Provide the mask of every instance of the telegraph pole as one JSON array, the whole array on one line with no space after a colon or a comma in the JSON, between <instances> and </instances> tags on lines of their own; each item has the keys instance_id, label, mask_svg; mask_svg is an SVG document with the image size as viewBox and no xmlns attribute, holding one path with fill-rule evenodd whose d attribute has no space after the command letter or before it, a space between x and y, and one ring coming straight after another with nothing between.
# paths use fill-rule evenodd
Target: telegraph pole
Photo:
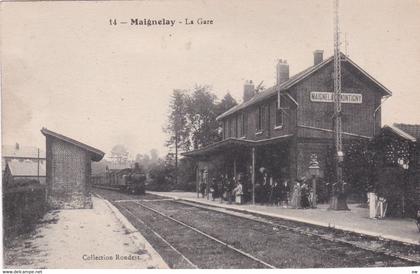
<instances>
[{"instance_id":1,"label":"telegraph pole","mask_svg":"<svg viewBox=\"0 0 420 274\"><path fill-rule=\"evenodd\" d=\"M39 183L40 181L40 150L38 147L37 152L37 179Z\"/></svg>"},{"instance_id":2,"label":"telegraph pole","mask_svg":"<svg viewBox=\"0 0 420 274\"><path fill-rule=\"evenodd\" d=\"M336 180L332 190L333 194L331 200L330 209L335 210L348 210L344 186L342 168L342 164L344 157L342 142L342 118L341 93L342 89L341 84L341 63L340 40L339 15L339 0L334 0L334 124L335 146L335 160Z\"/></svg>"}]
</instances>

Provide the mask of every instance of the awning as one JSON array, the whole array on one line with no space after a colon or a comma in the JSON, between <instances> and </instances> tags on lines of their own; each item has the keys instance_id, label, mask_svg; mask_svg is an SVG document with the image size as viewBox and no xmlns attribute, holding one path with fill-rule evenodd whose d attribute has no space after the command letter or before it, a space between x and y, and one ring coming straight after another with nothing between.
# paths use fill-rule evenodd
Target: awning
<instances>
[{"instance_id":1,"label":"awning","mask_svg":"<svg viewBox=\"0 0 420 274\"><path fill-rule=\"evenodd\" d=\"M193 157L208 156L214 154L222 153L231 150L256 147L259 146L274 144L286 141L290 139L294 135L285 135L277 137L268 139L266 139L256 141L237 138L228 138L226 139L195 150L182 153L181 155L188 157Z\"/></svg>"}]
</instances>

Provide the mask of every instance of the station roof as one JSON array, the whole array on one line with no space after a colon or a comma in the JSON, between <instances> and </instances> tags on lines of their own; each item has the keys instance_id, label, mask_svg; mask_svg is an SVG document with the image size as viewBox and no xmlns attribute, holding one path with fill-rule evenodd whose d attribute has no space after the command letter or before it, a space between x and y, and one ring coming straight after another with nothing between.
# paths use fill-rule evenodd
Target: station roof
<instances>
[{"instance_id":1,"label":"station roof","mask_svg":"<svg viewBox=\"0 0 420 274\"><path fill-rule=\"evenodd\" d=\"M44 136L50 136L58 139L76 146L91 153L91 159L94 161L100 161L103 157L106 154L100 150L80 142L68 137L44 128L43 127L41 131Z\"/></svg>"},{"instance_id":2,"label":"station roof","mask_svg":"<svg viewBox=\"0 0 420 274\"><path fill-rule=\"evenodd\" d=\"M312 66L298 73L291 77L286 81L279 85L275 85L261 92L256 94L249 100L235 106L220 115L215 119L220 120L238 111L260 102L274 95L279 91L285 91L297 84L330 63L334 61L334 56L331 56L320 63L314 66ZM341 59L349 63L350 64L363 75L367 77L375 85L380 89L385 96L391 96L392 92L389 90L361 68L348 57L341 53Z\"/></svg>"},{"instance_id":3,"label":"station roof","mask_svg":"<svg viewBox=\"0 0 420 274\"><path fill-rule=\"evenodd\" d=\"M195 150L182 153L183 156L191 157L206 156L212 154L216 154L222 152L224 152L229 149L234 149L247 147L249 148L258 146L278 143L289 139L294 135L285 135L277 137L268 139L258 140L259 141L234 138L229 138L209 145Z\"/></svg>"}]
</instances>

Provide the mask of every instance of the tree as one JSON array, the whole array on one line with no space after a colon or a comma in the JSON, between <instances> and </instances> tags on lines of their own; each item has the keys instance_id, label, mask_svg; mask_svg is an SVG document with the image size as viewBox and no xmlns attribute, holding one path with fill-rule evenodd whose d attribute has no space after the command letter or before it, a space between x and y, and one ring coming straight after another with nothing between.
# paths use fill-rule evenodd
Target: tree
<instances>
[{"instance_id":1,"label":"tree","mask_svg":"<svg viewBox=\"0 0 420 274\"><path fill-rule=\"evenodd\" d=\"M143 160L143 155L139 153L137 155L136 153L135 162L136 162L140 164L141 164L141 163Z\"/></svg>"},{"instance_id":2,"label":"tree","mask_svg":"<svg viewBox=\"0 0 420 274\"><path fill-rule=\"evenodd\" d=\"M169 136L166 146L174 150L175 184L178 180L178 168L179 151L182 150L186 151L203 147L215 142L220 141L219 124L216 120L216 117L237 104L234 98L228 92L220 102L217 102L217 96L212 92L210 87L206 85L202 86L196 85L191 92L177 89L173 91L170 103L168 121L164 130ZM153 163L154 155L151 154Z\"/></svg>"},{"instance_id":3,"label":"tree","mask_svg":"<svg viewBox=\"0 0 420 274\"><path fill-rule=\"evenodd\" d=\"M218 140L218 124L216 120L217 114L216 100L217 100L216 95L211 92L209 86L196 86L192 94L188 99L187 104L187 115L188 125L191 131L191 138L193 145L193 150L210 144Z\"/></svg>"},{"instance_id":4,"label":"tree","mask_svg":"<svg viewBox=\"0 0 420 274\"><path fill-rule=\"evenodd\" d=\"M158 151L156 149L152 149L150 152L151 160L150 158L151 163L155 163L157 162L159 158Z\"/></svg>"},{"instance_id":5,"label":"tree","mask_svg":"<svg viewBox=\"0 0 420 274\"><path fill-rule=\"evenodd\" d=\"M358 140L356 139L344 144L344 153L345 155L343 165L343 176L348 188L347 192L352 194L352 199L357 199L357 200L365 202L367 197L366 194L369 190L369 183L370 177L372 173L371 154L369 150L369 142L366 140Z\"/></svg>"},{"instance_id":6,"label":"tree","mask_svg":"<svg viewBox=\"0 0 420 274\"><path fill-rule=\"evenodd\" d=\"M217 116L223 113L233 107L237 105L237 103L235 99L231 96L229 92L223 97L223 98L217 105Z\"/></svg>"},{"instance_id":7,"label":"tree","mask_svg":"<svg viewBox=\"0 0 420 274\"><path fill-rule=\"evenodd\" d=\"M229 92L223 97L223 98L216 106L217 116L218 116L235 106L237 105L237 103L235 99L231 96ZM222 127L219 123L218 133L218 137L217 141L218 141L222 140Z\"/></svg>"},{"instance_id":8,"label":"tree","mask_svg":"<svg viewBox=\"0 0 420 274\"><path fill-rule=\"evenodd\" d=\"M189 128L187 125L187 106L186 104L188 96L185 91L181 90L174 90L171 98L170 107L170 113L168 119L168 123L165 129L165 131L169 134L169 138L167 142L167 147L174 147L175 151L175 179L177 182L178 156L178 151L180 147L187 149L189 148Z\"/></svg>"},{"instance_id":9,"label":"tree","mask_svg":"<svg viewBox=\"0 0 420 274\"><path fill-rule=\"evenodd\" d=\"M129 153L125 146L121 144L118 144L113 147L111 151L111 157L110 157L114 162L119 163L127 163Z\"/></svg>"},{"instance_id":10,"label":"tree","mask_svg":"<svg viewBox=\"0 0 420 274\"><path fill-rule=\"evenodd\" d=\"M148 185L148 189L150 190L161 191L166 191L170 190L173 184L174 174L174 166L169 162L165 160L161 159L159 159L159 160L156 164L151 167L149 173L150 177L150 181Z\"/></svg>"}]
</instances>

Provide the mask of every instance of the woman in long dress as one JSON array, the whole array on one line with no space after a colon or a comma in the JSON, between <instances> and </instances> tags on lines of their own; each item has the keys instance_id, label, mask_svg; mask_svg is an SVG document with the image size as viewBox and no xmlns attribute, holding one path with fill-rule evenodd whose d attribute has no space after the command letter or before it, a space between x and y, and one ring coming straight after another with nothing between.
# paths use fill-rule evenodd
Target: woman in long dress
<instances>
[{"instance_id":1,"label":"woman in long dress","mask_svg":"<svg viewBox=\"0 0 420 274\"><path fill-rule=\"evenodd\" d=\"M293 190L292 196L291 203L292 208L297 208L295 209L301 208L301 189L300 184L301 183L297 182L294 187Z\"/></svg>"},{"instance_id":2,"label":"woman in long dress","mask_svg":"<svg viewBox=\"0 0 420 274\"><path fill-rule=\"evenodd\" d=\"M310 207L309 198L309 188L307 184L305 183L304 182L301 188L301 206L304 208L308 208Z\"/></svg>"}]
</instances>

